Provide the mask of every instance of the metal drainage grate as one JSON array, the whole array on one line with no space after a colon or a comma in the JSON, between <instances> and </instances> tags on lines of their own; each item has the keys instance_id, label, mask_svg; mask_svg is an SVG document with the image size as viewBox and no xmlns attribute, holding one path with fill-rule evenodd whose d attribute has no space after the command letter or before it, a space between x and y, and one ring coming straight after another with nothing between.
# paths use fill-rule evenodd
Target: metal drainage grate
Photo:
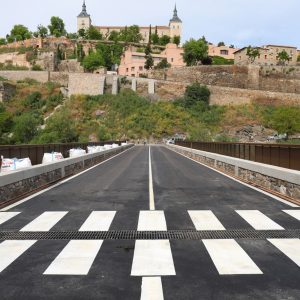
<instances>
[{"instance_id":1,"label":"metal drainage grate","mask_svg":"<svg viewBox=\"0 0 300 300\"><path fill-rule=\"evenodd\" d=\"M300 238L300 229L296 229L294 230L270 231L242 230L211 231L176 230L162 232L156 231L151 231L147 232L143 231L116 231L94 232L63 231L43 232L27 232L5 231L0 232L0 240L164 240L162 239L171 240L190 240L213 239L257 239L280 238Z\"/></svg>"}]
</instances>

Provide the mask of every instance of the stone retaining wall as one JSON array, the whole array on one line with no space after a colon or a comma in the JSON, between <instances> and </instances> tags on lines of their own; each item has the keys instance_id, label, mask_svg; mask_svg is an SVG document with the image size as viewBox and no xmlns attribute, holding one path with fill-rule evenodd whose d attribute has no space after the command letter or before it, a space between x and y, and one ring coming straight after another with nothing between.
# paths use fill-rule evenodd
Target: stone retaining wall
<instances>
[{"instance_id":1,"label":"stone retaining wall","mask_svg":"<svg viewBox=\"0 0 300 300\"><path fill-rule=\"evenodd\" d=\"M240 159L217 154L183 147L170 145L168 148L203 164L225 173L236 177L260 187L279 193L285 196L288 196L300 202L300 171L292 170L264 164Z\"/></svg>"},{"instance_id":2,"label":"stone retaining wall","mask_svg":"<svg viewBox=\"0 0 300 300\"><path fill-rule=\"evenodd\" d=\"M84 155L80 157L64 159L65 160L44 165L38 165L31 168L0 175L0 207L4 205L5 202L12 200L25 194L25 193L29 193L48 184L78 173L112 157L134 146L130 143L129 145L97 153Z\"/></svg>"}]
</instances>

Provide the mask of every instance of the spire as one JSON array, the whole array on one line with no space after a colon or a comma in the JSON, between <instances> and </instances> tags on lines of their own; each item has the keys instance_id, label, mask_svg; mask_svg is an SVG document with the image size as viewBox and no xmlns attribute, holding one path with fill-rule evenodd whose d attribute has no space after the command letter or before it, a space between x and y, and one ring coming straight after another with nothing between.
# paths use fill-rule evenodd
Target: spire
<instances>
[{"instance_id":1,"label":"spire","mask_svg":"<svg viewBox=\"0 0 300 300\"><path fill-rule=\"evenodd\" d=\"M85 0L83 0L82 10L80 14L79 13L78 17L89 17L90 16L87 12Z\"/></svg>"},{"instance_id":2,"label":"spire","mask_svg":"<svg viewBox=\"0 0 300 300\"><path fill-rule=\"evenodd\" d=\"M172 22L182 23L181 19L178 17L177 6L175 3L175 7L173 13L173 18L169 21Z\"/></svg>"}]
</instances>

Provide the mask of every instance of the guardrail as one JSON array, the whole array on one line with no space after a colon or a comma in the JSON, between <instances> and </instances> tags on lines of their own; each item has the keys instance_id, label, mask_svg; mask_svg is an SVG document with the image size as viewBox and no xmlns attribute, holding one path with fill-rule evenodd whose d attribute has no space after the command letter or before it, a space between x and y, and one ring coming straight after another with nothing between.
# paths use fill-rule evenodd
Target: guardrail
<instances>
[{"instance_id":1,"label":"guardrail","mask_svg":"<svg viewBox=\"0 0 300 300\"><path fill-rule=\"evenodd\" d=\"M177 145L189 148L223 155L257 162L281 167L296 170L300 170L300 145L271 144L243 143L226 143L204 142L197 142L177 141L176 144Z\"/></svg>"},{"instance_id":2,"label":"guardrail","mask_svg":"<svg viewBox=\"0 0 300 300\"><path fill-rule=\"evenodd\" d=\"M73 148L81 148L86 150L88 146L102 146L105 144L112 144L114 143L120 146L123 141L109 141L107 142L83 143L63 143L51 144L29 145L8 145L0 146L0 157L2 156L5 158L16 158L20 159L29 157L31 161L32 165L41 164L43 157L44 153L61 152L65 158L70 156L69 155L68 151ZM0 160L0 167L1 165L1 158Z\"/></svg>"}]
</instances>

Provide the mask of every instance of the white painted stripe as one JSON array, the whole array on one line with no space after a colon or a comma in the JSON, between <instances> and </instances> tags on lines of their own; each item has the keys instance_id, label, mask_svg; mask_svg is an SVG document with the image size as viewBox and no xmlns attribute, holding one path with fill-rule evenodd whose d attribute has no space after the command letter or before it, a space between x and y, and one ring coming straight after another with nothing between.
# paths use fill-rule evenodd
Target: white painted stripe
<instances>
[{"instance_id":1,"label":"white painted stripe","mask_svg":"<svg viewBox=\"0 0 300 300\"><path fill-rule=\"evenodd\" d=\"M132 147L100 163L92 167L77 174L63 180L43 190L25 198L19 201L0 210L1 211L7 211L15 207L32 199L36 197L65 183L90 171L95 168L123 154L128 151L133 149L135 147Z\"/></svg>"},{"instance_id":2,"label":"white painted stripe","mask_svg":"<svg viewBox=\"0 0 300 300\"><path fill-rule=\"evenodd\" d=\"M108 231L115 216L116 212L114 211L93 211L84 223L79 230L80 231Z\"/></svg>"},{"instance_id":3,"label":"white painted stripe","mask_svg":"<svg viewBox=\"0 0 300 300\"><path fill-rule=\"evenodd\" d=\"M131 272L131 276L167 276L176 275L172 254L169 240L136 240L132 268Z\"/></svg>"},{"instance_id":4,"label":"white painted stripe","mask_svg":"<svg viewBox=\"0 0 300 300\"><path fill-rule=\"evenodd\" d=\"M87 275L101 247L103 240L73 240L75 241L70 241L67 245L62 251L50 265L44 273L46 275Z\"/></svg>"},{"instance_id":5,"label":"white painted stripe","mask_svg":"<svg viewBox=\"0 0 300 300\"><path fill-rule=\"evenodd\" d=\"M256 230L284 230L284 228L259 211L257 210L236 210L237 213Z\"/></svg>"},{"instance_id":6,"label":"white painted stripe","mask_svg":"<svg viewBox=\"0 0 300 300\"><path fill-rule=\"evenodd\" d=\"M141 300L164 300L162 284L161 277L143 277L142 281L142 285Z\"/></svg>"},{"instance_id":7,"label":"white painted stripe","mask_svg":"<svg viewBox=\"0 0 300 300\"><path fill-rule=\"evenodd\" d=\"M0 212L0 225L6 222L17 215L21 213L19 212Z\"/></svg>"},{"instance_id":8,"label":"white painted stripe","mask_svg":"<svg viewBox=\"0 0 300 300\"><path fill-rule=\"evenodd\" d=\"M13 240L8 240L10 241L5 241L0 244L0 272L1 272L5 269L19 257L27 250L37 241L33 240L19 240L21 241Z\"/></svg>"},{"instance_id":9,"label":"white painted stripe","mask_svg":"<svg viewBox=\"0 0 300 300\"><path fill-rule=\"evenodd\" d=\"M300 267L300 239L268 239L269 243L270 242L282 252L287 256Z\"/></svg>"},{"instance_id":10,"label":"white painted stripe","mask_svg":"<svg viewBox=\"0 0 300 300\"><path fill-rule=\"evenodd\" d=\"M167 226L164 211L140 211L138 225L138 231L167 231Z\"/></svg>"},{"instance_id":11,"label":"white painted stripe","mask_svg":"<svg viewBox=\"0 0 300 300\"><path fill-rule=\"evenodd\" d=\"M27 225L19 231L26 232L31 232L35 231L40 232L44 232L48 231L65 216L68 212L45 212L42 214Z\"/></svg>"},{"instance_id":12,"label":"white painted stripe","mask_svg":"<svg viewBox=\"0 0 300 300\"><path fill-rule=\"evenodd\" d=\"M295 218L300 221L300 210L283 210L284 212Z\"/></svg>"},{"instance_id":13,"label":"white painted stripe","mask_svg":"<svg viewBox=\"0 0 300 300\"><path fill-rule=\"evenodd\" d=\"M183 157L203 166L216 172L224 176L245 186L261 193L291 207L298 208L299 206L293 203L283 199L279 197L260 189L246 183L230 176L230 175L223 173L220 171L206 165L200 162L196 161L191 158L187 157L184 155L168 148L166 147L169 151L172 151L177 154L182 156Z\"/></svg>"},{"instance_id":14,"label":"white painted stripe","mask_svg":"<svg viewBox=\"0 0 300 300\"><path fill-rule=\"evenodd\" d=\"M263 274L262 272L235 240L202 240L210 256L220 275L234 275L257 274Z\"/></svg>"},{"instance_id":15,"label":"white painted stripe","mask_svg":"<svg viewBox=\"0 0 300 300\"><path fill-rule=\"evenodd\" d=\"M212 211L206 210L203 210L199 211L188 211L189 214L192 220L195 227L197 231L203 231L208 230L206 231L215 230L226 230L219 220L217 218L213 213Z\"/></svg>"},{"instance_id":16,"label":"white painted stripe","mask_svg":"<svg viewBox=\"0 0 300 300\"><path fill-rule=\"evenodd\" d=\"M155 210L155 202L154 198L153 181L152 168L151 153L151 148L149 145L149 202L150 210L153 211Z\"/></svg>"}]
</instances>

